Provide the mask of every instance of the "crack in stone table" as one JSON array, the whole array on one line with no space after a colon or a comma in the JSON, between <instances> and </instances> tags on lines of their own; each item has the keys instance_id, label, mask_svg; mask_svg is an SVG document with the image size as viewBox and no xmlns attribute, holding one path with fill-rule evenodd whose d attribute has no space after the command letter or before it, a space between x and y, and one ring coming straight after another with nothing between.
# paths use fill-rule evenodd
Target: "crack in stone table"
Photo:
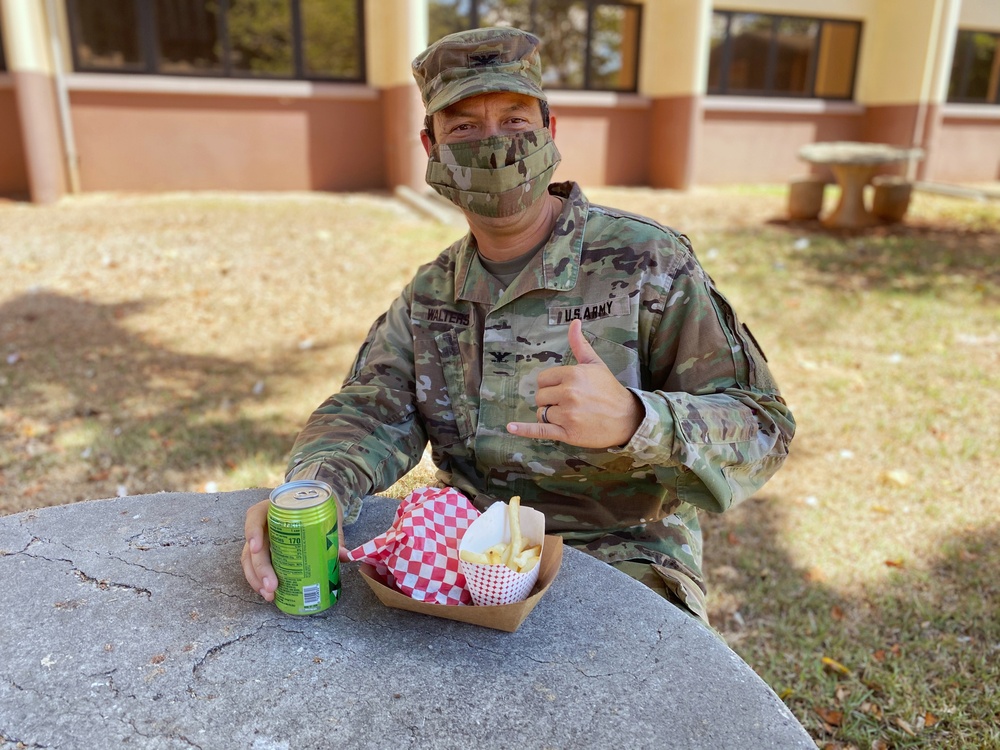
<instances>
[{"instance_id":1,"label":"crack in stone table","mask_svg":"<svg viewBox=\"0 0 1000 750\"><path fill-rule=\"evenodd\" d=\"M798 157L811 163L828 165L841 189L841 195L837 207L820 221L826 226L833 228L863 228L878 223L878 219L866 208L864 201L864 189L884 165L923 158L923 150L916 148L901 148L879 143L846 142L823 142L808 144L800 149Z\"/></svg>"},{"instance_id":2,"label":"crack in stone table","mask_svg":"<svg viewBox=\"0 0 1000 750\"><path fill-rule=\"evenodd\" d=\"M323 614L304 618L285 615L248 589L239 564L245 508L268 495L266 489L216 494L157 494L78 503L0 517L0 749L102 747L185 748L522 748L815 748L812 740L770 688L723 642L637 582L581 552L567 548L557 580L515 634L382 607L354 565L344 565L342 601ZM370 499L357 523L346 529L347 544L358 545L388 528L396 506L392 500Z\"/></svg>"}]
</instances>

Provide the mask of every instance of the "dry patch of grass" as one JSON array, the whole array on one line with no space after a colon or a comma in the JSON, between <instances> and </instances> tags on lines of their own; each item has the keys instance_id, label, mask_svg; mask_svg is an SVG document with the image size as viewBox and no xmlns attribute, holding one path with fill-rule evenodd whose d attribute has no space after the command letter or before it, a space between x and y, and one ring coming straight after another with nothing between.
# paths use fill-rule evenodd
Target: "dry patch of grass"
<instances>
[{"instance_id":1,"label":"dry patch of grass","mask_svg":"<svg viewBox=\"0 0 1000 750\"><path fill-rule=\"evenodd\" d=\"M732 645L785 699L821 746L834 748L999 747L1000 621L996 616L1000 543L995 497L1000 481L1000 239L1000 206L917 194L906 226L857 232L827 232L817 223L783 223L784 189L766 187L675 192L634 189L590 190L591 199L654 217L691 235L699 257L758 337L800 425L788 464L759 496L723 516L704 519L713 621ZM461 233L423 221L385 196L287 195L85 196L51 208L0 203L0 513L115 494L272 486L280 481L290 442L310 411L339 385L367 328L418 266ZM424 464L390 491L398 496L433 479Z\"/></svg>"},{"instance_id":2,"label":"dry patch of grass","mask_svg":"<svg viewBox=\"0 0 1000 750\"><path fill-rule=\"evenodd\" d=\"M288 448L305 418L341 382L367 329L416 269L459 233L426 222L384 195L220 195L86 196L48 207L0 203L0 356L0 512L128 493L271 486L280 481Z\"/></svg>"}]
</instances>

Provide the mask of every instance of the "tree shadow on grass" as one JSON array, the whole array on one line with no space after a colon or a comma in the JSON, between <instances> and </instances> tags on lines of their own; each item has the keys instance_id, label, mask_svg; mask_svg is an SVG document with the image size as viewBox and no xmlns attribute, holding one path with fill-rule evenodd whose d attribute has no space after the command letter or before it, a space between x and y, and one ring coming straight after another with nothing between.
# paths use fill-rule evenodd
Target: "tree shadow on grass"
<instances>
[{"instance_id":1,"label":"tree shadow on grass","mask_svg":"<svg viewBox=\"0 0 1000 750\"><path fill-rule=\"evenodd\" d=\"M1000 527L970 529L942 540L929 538L925 549L913 551L913 560L891 561L855 591L840 592L820 569L802 567L791 560L780 541L787 533L788 506L776 498L757 497L722 516L706 517L706 569L710 583L713 622L729 642L782 697L822 748L1000 747L1000 619L995 614L1000 588L995 572L1000 564ZM891 518L886 518L886 533L891 533Z\"/></svg>"},{"instance_id":2,"label":"tree shadow on grass","mask_svg":"<svg viewBox=\"0 0 1000 750\"><path fill-rule=\"evenodd\" d=\"M972 286L996 297L1000 288L1000 235L995 228L927 223L886 224L862 230L838 230L825 228L819 221L792 221L775 219L768 224L799 236L807 236L813 241L795 256L818 272L820 281L834 288L861 289L887 289L924 293L955 285Z\"/></svg>"},{"instance_id":3,"label":"tree shadow on grass","mask_svg":"<svg viewBox=\"0 0 1000 750\"><path fill-rule=\"evenodd\" d=\"M282 463L295 435L271 420L248 416L245 412L272 371L258 363L178 352L126 329L125 320L142 311L149 303L101 304L48 291L20 295L0 306L0 333L4 336L0 376L0 513L85 499L168 490L189 489L204 475L221 473L246 460ZM294 364L281 367L285 376Z\"/></svg>"}]
</instances>

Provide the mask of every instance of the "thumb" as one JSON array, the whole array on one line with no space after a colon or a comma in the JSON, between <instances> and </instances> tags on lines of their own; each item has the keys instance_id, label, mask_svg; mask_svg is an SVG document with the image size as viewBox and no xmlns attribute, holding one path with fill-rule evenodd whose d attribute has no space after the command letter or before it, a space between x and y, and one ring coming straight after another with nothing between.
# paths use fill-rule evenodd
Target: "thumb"
<instances>
[{"instance_id":1,"label":"thumb","mask_svg":"<svg viewBox=\"0 0 1000 750\"><path fill-rule=\"evenodd\" d=\"M571 321L568 334L571 351L579 364L603 364L603 362L584 335L582 329L582 322L578 319Z\"/></svg>"}]
</instances>

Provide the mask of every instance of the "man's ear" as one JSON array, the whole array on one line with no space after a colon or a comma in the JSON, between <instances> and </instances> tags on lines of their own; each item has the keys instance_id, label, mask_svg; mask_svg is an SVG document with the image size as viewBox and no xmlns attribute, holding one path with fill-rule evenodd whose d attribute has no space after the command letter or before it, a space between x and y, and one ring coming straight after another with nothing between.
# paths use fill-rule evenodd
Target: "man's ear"
<instances>
[{"instance_id":1,"label":"man's ear","mask_svg":"<svg viewBox=\"0 0 1000 750\"><path fill-rule=\"evenodd\" d=\"M423 128L420 132L420 139L425 151L426 155L430 156L430 153L432 146L431 140L427 130Z\"/></svg>"},{"instance_id":2,"label":"man's ear","mask_svg":"<svg viewBox=\"0 0 1000 750\"><path fill-rule=\"evenodd\" d=\"M550 132L553 139L554 140L556 136L556 116L550 110L549 117L549 124L548 128Z\"/></svg>"}]
</instances>

